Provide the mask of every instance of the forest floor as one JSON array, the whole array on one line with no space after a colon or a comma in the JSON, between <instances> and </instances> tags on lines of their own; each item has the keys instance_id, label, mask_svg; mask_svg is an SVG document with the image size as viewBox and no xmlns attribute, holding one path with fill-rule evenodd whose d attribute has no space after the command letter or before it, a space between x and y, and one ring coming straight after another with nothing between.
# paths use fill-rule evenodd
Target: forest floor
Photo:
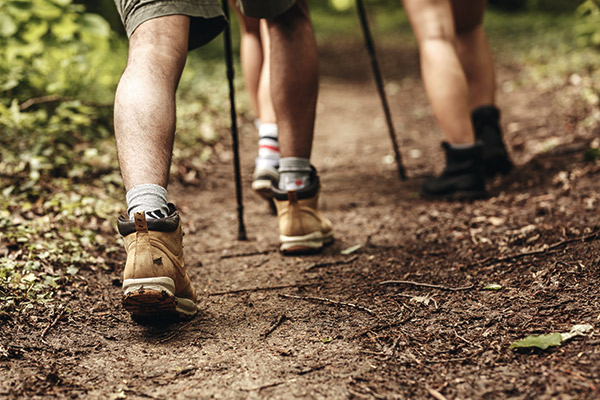
<instances>
[{"instance_id":1,"label":"forest floor","mask_svg":"<svg viewBox=\"0 0 600 400\"><path fill-rule=\"evenodd\" d=\"M362 43L351 41L321 45L321 83L313 158L322 178L321 209L333 221L336 241L319 255L288 257L279 254L277 225L266 204L249 191L256 141L250 121L242 121L242 159L247 241L238 241L231 152L224 152L208 165L200 186L171 183L170 196L182 212L187 268L200 295L198 316L192 320L154 326L134 324L120 305L124 250L108 270L84 268L70 286L56 294L56 306L45 313L32 312L28 318L0 320L0 398L196 398L467 399L571 399L600 398L600 162L584 162L584 153L599 131L581 126L556 90L527 85L511 85L520 68L498 59L499 99L507 143L516 166L509 175L489 182L491 198L470 203L453 203L422 200L416 194L424 176L442 170L441 134L434 120L420 81L416 48L411 45L381 50L388 93L409 179L398 179L380 104ZM568 332L575 324L591 324L592 332L545 350L512 350L510 344L529 335ZM341 250L361 245L348 255ZM502 286L497 290L484 290L491 284Z\"/></svg>"}]
</instances>

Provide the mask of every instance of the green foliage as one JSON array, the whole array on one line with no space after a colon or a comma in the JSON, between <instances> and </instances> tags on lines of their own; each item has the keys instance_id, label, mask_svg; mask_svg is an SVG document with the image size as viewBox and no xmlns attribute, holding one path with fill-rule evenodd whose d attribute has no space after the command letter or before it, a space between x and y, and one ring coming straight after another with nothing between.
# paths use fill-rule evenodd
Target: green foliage
<instances>
[{"instance_id":1,"label":"green foliage","mask_svg":"<svg viewBox=\"0 0 600 400\"><path fill-rule=\"evenodd\" d=\"M585 151L584 156L584 161L590 162L594 162L598 160L600 160L600 149L591 147Z\"/></svg>"},{"instance_id":2,"label":"green foliage","mask_svg":"<svg viewBox=\"0 0 600 400\"><path fill-rule=\"evenodd\" d=\"M114 231L106 219L115 213L113 198L121 193L113 146L109 143L111 118L110 104L124 59L123 45L114 39L107 23L98 15L86 13L82 6L73 5L70 0L6 0L0 4L0 186L0 251L7 256L0 259L0 311L50 299L54 288L72 278L79 268L105 264L95 254L113 251L101 234ZM87 222L85 227L81 227L82 218Z\"/></svg>"},{"instance_id":3,"label":"green foliage","mask_svg":"<svg viewBox=\"0 0 600 400\"><path fill-rule=\"evenodd\" d=\"M575 27L575 32L577 36L578 45L600 48L600 0L587 0L577 8L576 13L578 15L579 19Z\"/></svg>"},{"instance_id":4,"label":"green foliage","mask_svg":"<svg viewBox=\"0 0 600 400\"><path fill-rule=\"evenodd\" d=\"M80 96L86 94L107 99L110 93L106 90L101 93L92 93L89 89L98 89L98 81L105 84L113 78L115 66L105 62L111 51L110 28L107 22L97 15L85 13L83 7L71 4L71 0L6 0L0 4L0 89L0 94L6 105L6 100L16 98L21 102L31 98L53 94L61 96Z\"/></svg>"},{"instance_id":5,"label":"green foliage","mask_svg":"<svg viewBox=\"0 0 600 400\"><path fill-rule=\"evenodd\" d=\"M112 133L112 103L115 90L126 60L126 41L114 34L100 16L86 12L83 6L68 0L7 0L0 3L0 255L0 312L17 312L41 302L51 301L54 293L82 280L79 271L110 269L121 261L122 249L117 243L118 237L113 226L116 216L123 213L123 191ZM175 146L173 178L188 183L199 183L202 165L212 154L229 122L226 75L223 64L222 41L218 40L200 52L205 58L192 55L181 81L178 133Z\"/></svg>"},{"instance_id":6,"label":"green foliage","mask_svg":"<svg viewBox=\"0 0 600 400\"><path fill-rule=\"evenodd\" d=\"M591 129L600 124L600 68L600 53L596 48L578 45L579 37L574 28L581 22L581 18L574 14L527 13L509 14L490 12L486 15L485 26L497 59L502 59L504 63L510 63L517 67L519 72L515 79L504 83L502 89L509 91L518 86L534 86L542 90L560 90L561 95L555 99L559 106L569 110L581 120L581 126Z\"/></svg>"}]
</instances>

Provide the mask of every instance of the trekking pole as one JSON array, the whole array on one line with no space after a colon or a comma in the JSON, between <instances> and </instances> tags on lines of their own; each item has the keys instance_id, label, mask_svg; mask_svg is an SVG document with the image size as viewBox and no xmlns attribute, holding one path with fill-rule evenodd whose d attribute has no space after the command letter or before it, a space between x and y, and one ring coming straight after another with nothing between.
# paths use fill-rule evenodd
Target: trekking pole
<instances>
[{"instance_id":1,"label":"trekking pole","mask_svg":"<svg viewBox=\"0 0 600 400\"><path fill-rule=\"evenodd\" d=\"M244 225L242 187L239 151L239 147L237 123L237 116L235 104L234 73L231 34L231 25L229 21L229 9L228 0L223 0L222 5L225 16L227 20L227 24L224 32L225 44L225 55L227 72L227 76L229 87L230 111L231 119L231 128L234 165L235 181L237 203L238 221L238 240L247 240L246 230Z\"/></svg>"},{"instance_id":2,"label":"trekking pole","mask_svg":"<svg viewBox=\"0 0 600 400\"><path fill-rule=\"evenodd\" d=\"M363 0L356 0L358 13L366 45L370 58L372 68L379 94L382 104L394 152L399 175L402 180L406 180L406 172L402 162L401 153L400 153L397 140L385 91L384 85L376 55L375 49L367 18Z\"/></svg>"}]
</instances>

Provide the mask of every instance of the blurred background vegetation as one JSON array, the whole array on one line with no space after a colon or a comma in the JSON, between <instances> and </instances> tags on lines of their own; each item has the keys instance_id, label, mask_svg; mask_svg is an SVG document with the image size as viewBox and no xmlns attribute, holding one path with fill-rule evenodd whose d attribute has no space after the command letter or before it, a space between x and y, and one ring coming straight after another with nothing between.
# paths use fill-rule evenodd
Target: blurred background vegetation
<instances>
[{"instance_id":1,"label":"blurred background vegetation","mask_svg":"<svg viewBox=\"0 0 600 400\"><path fill-rule=\"evenodd\" d=\"M5 0L0 3L0 313L18 312L52 299L53 293L80 279L78 271L83 268L100 271L113 269L118 261L114 220L123 209L123 194L112 134L112 102L115 88L126 61L127 44L113 0ZM565 96L585 125L598 124L600 87L600 0L492 0L485 25L497 57L520 66L520 84L565 88ZM222 36L204 48L192 54L180 85L178 109L179 121L172 176L187 184L198 184L203 164L216 154L229 125L227 91L223 61ZM312 0L311 4L315 28L320 43L336 37L351 37L361 41L353 0ZM410 28L398 0L366 0L377 42L396 37L411 37ZM248 114L247 100L241 95L241 114ZM239 78L237 84L241 92L243 84Z\"/></svg>"}]
</instances>

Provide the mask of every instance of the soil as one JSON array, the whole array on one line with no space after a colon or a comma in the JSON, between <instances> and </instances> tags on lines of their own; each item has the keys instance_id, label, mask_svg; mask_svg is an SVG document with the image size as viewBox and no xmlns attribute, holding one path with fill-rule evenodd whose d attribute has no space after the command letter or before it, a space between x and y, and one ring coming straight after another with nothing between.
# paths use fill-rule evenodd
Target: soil
<instances>
[{"instance_id":1,"label":"soil","mask_svg":"<svg viewBox=\"0 0 600 400\"><path fill-rule=\"evenodd\" d=\"M278 234L275 219L266 204L249 190L256 142L250 120L243 121L242 131L245 219L249 240L237 241L236 209L230 152L224 152L208 166L200 187L173 182L169 190L183 217L187 267L201 298L196 319L159 325L134 324L120 305L124 250L109 271L87 269L67 288L57 294L57 302L20 320L6 316L0 323L0 398L188 398L445 399L576 399L600 397L600 191L600 163L583 161L583 152L600 131L582 127L559 101L558 91L521 85L498 93L505 134L516 168L507 176L490 181L491 198L470 203L453 203L421 200L417 194L423 176L442 169L441 134L433 118L419 76L416 50L409 46L381 50L390 102L408 176L404 182L398 178L379 100L362 43L331 43L321 47L322 76L313 160L322 178L321 210L334 222L336 242L318 255L286 258L277 251ZM568 332L574 324L593 324L591 333L546 350L511 350L511 343L532 334ZM517 77L519 68L498 59L499 88ZM341 251L357 244L361 247L347 255ZM484 290L490 284L502 285L499 290Z\"/></svg>"}]
</instances>

